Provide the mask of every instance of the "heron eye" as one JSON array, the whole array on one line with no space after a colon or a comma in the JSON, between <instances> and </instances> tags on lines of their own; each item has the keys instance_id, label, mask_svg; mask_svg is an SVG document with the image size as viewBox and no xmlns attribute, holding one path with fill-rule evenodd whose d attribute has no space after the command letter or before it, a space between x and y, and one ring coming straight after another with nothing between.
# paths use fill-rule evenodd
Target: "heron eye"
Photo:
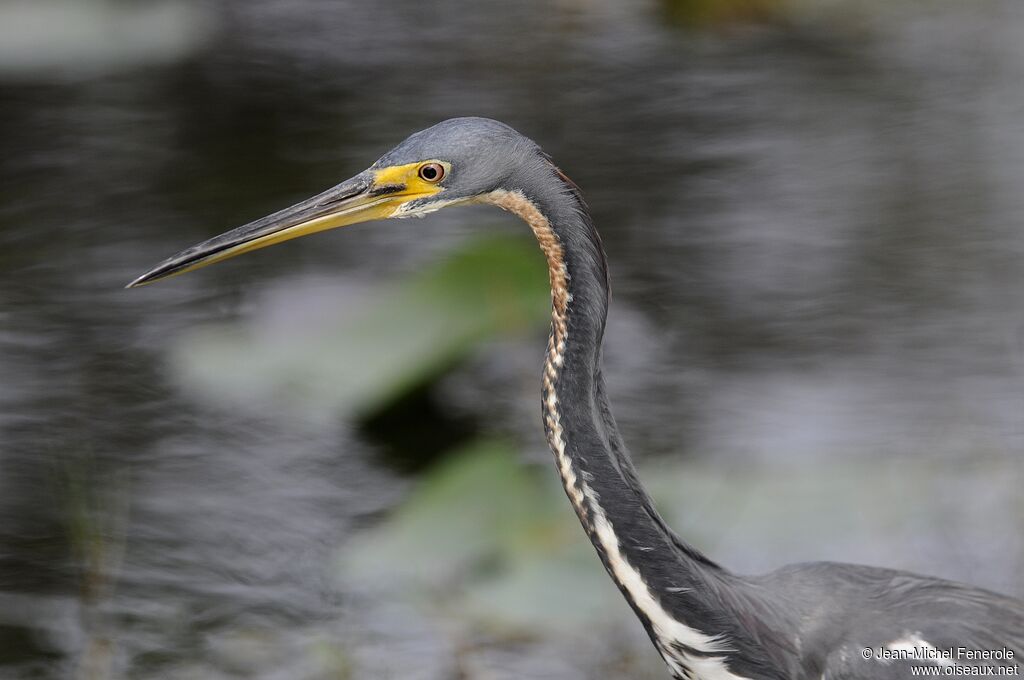
<instances>
[{"instance_id":1,"label":"heron eye","mask_svg":"<svg viewBox=\"0 0 1024 680\"><path fill-rule=\"evenodd\" d=\"M421 178L428 182L435 183L439 182L444 178L445 170L441 164L437 163L427 163L420 167L418 173Z\"/></svg>"}]
</instances>

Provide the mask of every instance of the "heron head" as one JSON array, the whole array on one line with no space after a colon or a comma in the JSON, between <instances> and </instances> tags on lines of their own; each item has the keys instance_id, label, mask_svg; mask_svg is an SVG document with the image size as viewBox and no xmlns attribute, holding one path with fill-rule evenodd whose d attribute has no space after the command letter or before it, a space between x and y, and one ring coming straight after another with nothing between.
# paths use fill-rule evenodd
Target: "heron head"
<instances>
[{"instance_id":1,"label":"heron head","mask_svg":"<svg viewBox=\"0 0 1024 680\"><path fill-rule=\"evenodd\" d=\"M364 171L312 198L191 247L166 260L130 283L128 287L139 286L215 263L257 249L309 234L372 220L421 216L448 206L470 203L497 189L514 186L513 175L542 157L537 145L503 123L483 118L454 118L413 134Z\"/></svg>"}]
</instances>

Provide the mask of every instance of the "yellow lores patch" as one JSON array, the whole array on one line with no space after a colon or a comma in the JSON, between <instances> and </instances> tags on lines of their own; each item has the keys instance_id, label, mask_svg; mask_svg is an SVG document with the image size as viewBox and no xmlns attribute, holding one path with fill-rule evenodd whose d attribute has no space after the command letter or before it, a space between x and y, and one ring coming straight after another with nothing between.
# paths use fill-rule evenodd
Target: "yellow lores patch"
<instances>
[{"instance_id":1,"label":"yellow lores patch","mask_svg":"<svg viewBox=\"0 0 1024 680\"><path fill-rule=\"evenodd\" d=\"M427 160L409 164L383 168L374 172L374 188L378 189L388 186L405 186L404 190L396 192L393 196L409 200L434 195L442 191L442 188L435 183L422 179L419 174L420 168L429 164L437 164L443 166L446 176L450 173L451 167L449 163L435 160Z\"/></svg>"}]
</instances>

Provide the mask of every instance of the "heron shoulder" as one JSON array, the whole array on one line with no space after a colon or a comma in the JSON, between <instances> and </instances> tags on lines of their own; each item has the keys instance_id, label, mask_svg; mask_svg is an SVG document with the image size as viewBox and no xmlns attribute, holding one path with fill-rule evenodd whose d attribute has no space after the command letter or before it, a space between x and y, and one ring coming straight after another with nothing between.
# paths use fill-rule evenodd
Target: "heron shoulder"
<instances>
[{"instance_id":1,"label":"heron shoulder","mask_svg":"<svg viewBox=\"0 0 1024 680\"><path fill-rule=\"evenodd\" d=\"M889 659L860 657L865 649L935 648L940 650L964 646L977 649L1006 648L1012 650L1017 664L1024 656L1024 602L1001 594L955 582L898 570L843 563L813 562L790 565L753 580L783 600L787 609L797 613L796 635L805 669L820 669L820 677L886 678L890 664L875 665ZM907 677L905 667L894 677Z\"/></svg>"}]
</instances>

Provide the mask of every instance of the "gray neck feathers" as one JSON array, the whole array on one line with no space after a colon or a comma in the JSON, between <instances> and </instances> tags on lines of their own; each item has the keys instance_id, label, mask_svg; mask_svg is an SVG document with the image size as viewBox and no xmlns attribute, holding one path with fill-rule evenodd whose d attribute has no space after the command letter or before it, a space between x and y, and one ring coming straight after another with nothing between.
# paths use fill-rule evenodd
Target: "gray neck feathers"
<instances>
[{"instance_id":1,"label":"gray neck feathers","mask_svg":"<svg viewBox=\"0 0 1024 680\"><path fill-rule=\"evenodd\" d=\"M680 648L692 657L718 655L739 667L761 670L747 677L775 677L762 649L753 639L764 632L747 604L747 583L722 569L676 536L661 518L641 484L611 414L601 370L601 349L610 295L607 265L601 242L577 188L547 161L520 181L523 194L543 215L561 246L569 296L564 322L566 333L563 345L557 353L559 315L556 302L553 320L552 342L545 371L544 415L550 443L557 459L563 453L574 474L562 476L569 496L607 571L641 620L664 657L674 651L665 647L663 614L693 631L695 640L713 639L704 646L679 642ZM548 411L555 402L562 446L553 437ZM559 277L547 248L553 288ZM614 535L614 544L607 543L609 526ZM638 575L642 585L629 579ZM601 525L607 528L602 542Z\"/></svg>"}]
</instances>

